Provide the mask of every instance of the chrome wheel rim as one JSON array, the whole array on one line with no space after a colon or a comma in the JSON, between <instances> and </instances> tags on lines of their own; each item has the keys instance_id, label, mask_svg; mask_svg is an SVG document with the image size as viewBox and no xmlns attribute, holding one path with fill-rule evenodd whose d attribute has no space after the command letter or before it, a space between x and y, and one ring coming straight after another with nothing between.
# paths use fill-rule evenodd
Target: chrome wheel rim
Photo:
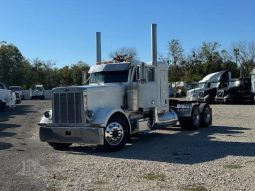
<instances>
[{"instance_id":1,"label":"chrome wheel rim","mask_svg":"<svg viewBox=\"0 0 255 191\"><path fill-rule=\"evenodd\" d=\"M113 122L111 123L106 127L105 132L105 139L107 142L109 144L113 146L117 146L116 145L120 144L123 139L124 135L124 131L123 127L120 123L116 122Z\"/></svg>"}]
</instances>

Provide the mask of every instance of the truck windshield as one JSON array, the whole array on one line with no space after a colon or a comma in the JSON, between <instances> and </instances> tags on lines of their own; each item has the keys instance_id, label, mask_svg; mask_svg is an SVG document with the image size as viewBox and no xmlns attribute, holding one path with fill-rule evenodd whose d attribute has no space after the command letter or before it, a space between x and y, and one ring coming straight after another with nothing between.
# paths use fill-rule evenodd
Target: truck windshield
<instances>
[{"instance_id":1,"label":"truck windshield","mask_svg":"<svg viewBox=\"0 0 255 191\"><path fill-rule=\"evenodd\" d=\"M43 91L43 88L41 87L35 87L35 90L39 91Z\"/></svg>"},{"instance_id":2,"label":"truck windshield","mask_svg":"<svg viewBox=\"0 0 255 191\"><path fill-rule=\"evenodd\" d=\"M104 72L91 73L90 78L90 84L97 83L116 83L127 82L128 78L128 70L124 70L126 71L110 71Z\"/></svg>"},{"instance_id":3,"label":"truck windshield","mask_svg":"<svg viewBox=\"0 0 255 191\"><path fill-rule=\"evenodd\" d=\"M199 83L198 88L200 88L201 89L206 87L206 83Z\"/></svg>"}]
</instances>

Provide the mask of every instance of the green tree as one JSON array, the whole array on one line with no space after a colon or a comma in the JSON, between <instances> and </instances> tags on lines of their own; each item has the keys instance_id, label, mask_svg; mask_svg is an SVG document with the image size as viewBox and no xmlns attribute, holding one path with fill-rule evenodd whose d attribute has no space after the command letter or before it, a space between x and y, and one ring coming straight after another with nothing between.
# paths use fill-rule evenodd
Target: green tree
<instances>
[{"instance_id":1,"label":"green tree","mask_svg":"<svg viewBox=\"0 0 255 191\"><path fill-rule=\"evenodd\" d=\"M72 81L73 86L74 85L81 85L82 83L82 72L88 72L89 68L89 66L85 63L83 61L79 61L77 64L73 64L70 69Z\"/></svg>"},{"instance_id":2,"label":"green tree","mask_svg":"<svg viewBox=\"0 0 255 191\"><path fill-rule=\"evenodd\" d=\"M180 65L183 63L184 59L184 51L181 44L179 40L175 39L172 39L172 40L168 42L168 48L169 60L169 64L172 63L172 64L169 68L169 81L173 82L180 81L182 78L184 74L183 71L183 67L179 66ZM170 60L171 58L171 62Z\"/></svg>"},{"instance_id":3,"label":"green tree","mask_svg":"<svg viewBox=\"0 0 255 191\"><path fill-rule=\"evenodd\" d=\"M240 65L239 66L241 71L240 76L242 75L242 77L248 77L253 68L255 68L255 41L249 41L251 42L245 41L238 41L240 42L235 42L232 44L232 48L233 52L232 52L234 59L237 55L237 58L239 62Z\"/></svg>"},{"instance_id":4,"label":"green tree","mask_svg":"<svg viewBox=\"0 0 255 191\"><path fill-rule=\"evenodd\" d=\"M2 81L8 85L21 85L23 76L22 70L24 62L25 59L17 47L12 44L4 44L0 45L0 81Z\"/></svg>"},{"instance_id":5,"label":"green tree","mask_svg":"<svg viewBox=\"0 0 255 191\"><path fill-rule=\"evenodd\" d=\"M134 48L122 47L124 48L121 48L117 50L110 53L110 58L113 60L111 61L118 62L130 61L134 61L138 60L137 53L136 49Z\"/></svg>"}]
</instances>

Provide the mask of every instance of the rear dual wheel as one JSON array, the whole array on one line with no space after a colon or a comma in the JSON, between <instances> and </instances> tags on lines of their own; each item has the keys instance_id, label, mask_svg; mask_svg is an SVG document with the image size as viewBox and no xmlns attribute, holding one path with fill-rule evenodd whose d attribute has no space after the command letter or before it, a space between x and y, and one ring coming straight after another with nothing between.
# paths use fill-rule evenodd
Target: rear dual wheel
<instances>
[{"instance_id":1,"label":"rear dual wheel","mask_svg":"<svg viewBox=\"0 0 255 191\"><path fill-rule=\"evenodd\" d=\"M201 119L199 107L196 105L194 105L191 112L191 117L183 117L179 118L179 122L181 126L182 129L187 130L194 130L198 129L201 123Z\"/></svg>"},{"instance_id":2,"label":"rear dual wheel","mask_svg":"<svg viewBox=\"0 0 255 191\"><path fill-rule=\"evenodd\" d=\"M207 103L202 103L199 105L194 105L192 109L191 116L192 117L183 117L179 118L179 122L182 129L187 130L196 130L200 127L207 127L211 125L212 123L212 114L211 109Z\"/></svg>"},{"instance_id":3,"label":"rear dual wheel","mask_svg":"<svg viewBox=\"0 0 255 191\"><path fill-rule=\"evenodd\" d=\"M211 109L208 104L204 103L202 104L199 105L199 106L201 118L201 127L207 127L211 125L212 123L212 113Z\"/></svg>"}]
</instances>

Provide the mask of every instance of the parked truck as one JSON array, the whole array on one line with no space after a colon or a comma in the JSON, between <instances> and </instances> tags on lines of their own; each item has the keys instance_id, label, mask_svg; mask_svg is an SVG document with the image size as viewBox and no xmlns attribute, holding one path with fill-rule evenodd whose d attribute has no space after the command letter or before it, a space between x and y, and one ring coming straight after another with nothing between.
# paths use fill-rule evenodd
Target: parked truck
<instances>
[{"instance_id":1,"label":"parked truck","mask_svg":"<svg viewBox=\"0 0 255 191\"><path fill-rule=\"evenodd\" d=\"M205 83L203 88L198 92L198 100L199 102L214 103L217 91L219 89L226 87L231 78L231 73L228 71L219 71L221 72L217 72L209 78L208 79L207 83Z\"/></svg>"},{"instance_id":2,"label":"parked truck","mask_svg":"<svg viewBox=\"0 0 255 191\"><path fill-rule=\"evenodd\" d=\"M16 99L15 92L12 91L7 89L5 85L4 84L0 82L0 111L3 111L4 110L6 106L11 107L15 107L15 103Z\"/></svg>"},{"instance_id":3,"label":"parked truck","mask_svg":"<svg viewBox=\"0 0 255 191\"><path fill-rule=\"evenodd\" d=\"M9 86L9 90L13 91L14 93L15 91L16 98L16 102L14 103L19 104L20 104L22 99L24 99L24 97L21 86Z\"/></svg>"},{"instance_id":4,"label":"parked truck","mask_svg":"<svg viewBox=\"0 0 255 191\"><path fill-rule=\"evenodd\" d=\"M30 89L30 98L33 99L43 99L41 100L45 99L44 90L44 89L43 85L39 84L36 85L31 88Z\"/></svg>"},{"instance_id":5,"label":"parked truck","mask_svg":"<svg viewBox=\"0 0 255 191\"><path fill-rule=\"evenodd\" d=\"M237 103L250 102L254 102L254 96L252 90L251 78L243 78L239 79L232 79L229 83L227 87L222 88L217 91L217 96L216 94L215 101L218 103Z\"/></svg>"},{"instance_id":6,"label":"parked truck","mask_svg":"<svg viewBox=\"0 0 255 191\"><path fill-rule=\"evenodd\" d=\"M183 129L196 129L200 127L207 127L211 125L212 121L212 112L210 106L205 103L196 103L185 101L168 100L168 64L157 62L157 50L156 25L152 24L152 64L148 64L141 62L101 63L101 33L97 33L97 65L91 66L89 72L90 76L88 85L82 86L56 87L52 91L52 109L45 112L39 124L40 128L39 135L41 141L46 142L55 149L61 149L69 147L73 143L83 143L101 145L105 149L109 151L116 151L122 149L131 136L135 133L147 131L155 129L159 127L175 126L178 121Z\"/></svg>"},{"instance_id":7,"label":"parked truck","mask_svg":"<svg viewBox=\"0 0 255 191\"><path fill-rule=\"evenodd\" d=\"M226 84L231 78L231 73L227 71L221 71L217 72L209 74L202 79L199 83L197 88L189 90L187 92L186 100L191 101L196 101L205 102L209 103L214 102L215 97L216 93L218 87L226 86Z\"/></svg>"}]
</instances>

